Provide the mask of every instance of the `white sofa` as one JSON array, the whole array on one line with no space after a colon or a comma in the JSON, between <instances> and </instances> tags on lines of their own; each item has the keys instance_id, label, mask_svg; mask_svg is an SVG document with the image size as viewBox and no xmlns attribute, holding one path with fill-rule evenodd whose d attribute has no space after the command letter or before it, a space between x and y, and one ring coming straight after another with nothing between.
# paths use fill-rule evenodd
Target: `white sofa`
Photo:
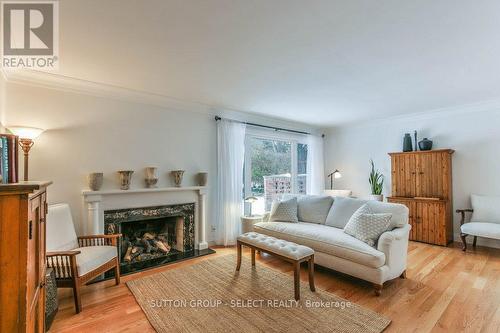
<instances>
[{"instance_id":1,"label":"white sofa","mask_svg":"<svg viewBox=\"0 0 500 333\"><path fill-rule=\"evenodd\" d=\"M269 213L264 221L254 225L254 231L260 233L308 246L315 250L315 263L328 268L374 283L375 293L379 295L384 283L389 280L399 277L404 277L407 263L407 252L409 233L411 227L408 223L408 209L405 205L348 198L334 197L329 207L323 197L307 196L298 196L298 223L288 222L268 222ZM345 233L342 229L355 211L366 202L374 213L392 213L390 230L381 235L375 247L369 245ZM322 204L318 203L322 200Z\"/></svg>"},{"instance_id":2,"label":"white sofa","mask_svg":"<svg viewBox=\"0 0 500 333\"><path fill-rule=\"evenodd\" d=\"M477 237L481 237L500 240L500 212L498 208L500 207L500 196L485 196L472 194L471 199L472 209L461 209L457 210L457 213L461 213L461 237L463 244L463 251L466 251L467 246L466 239L468 235L474 236L473 242L473 246L476 246ZM465 214L470 211L472 214L470 221L466 223L465 220Z\"/></svg>"}]
</instances>

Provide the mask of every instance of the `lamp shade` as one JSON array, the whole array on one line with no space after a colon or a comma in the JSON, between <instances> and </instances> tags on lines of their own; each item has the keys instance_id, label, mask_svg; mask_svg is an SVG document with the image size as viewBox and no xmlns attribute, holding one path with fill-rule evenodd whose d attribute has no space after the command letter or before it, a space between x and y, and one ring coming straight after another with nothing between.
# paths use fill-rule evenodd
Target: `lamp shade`
<instances>
[{"instance_id":1,"label":"lamp shade","mask_svg":"<svg viewBox=\"0 0 500 333\"><path fill-rule=\"evenodd\" d=\"M335 178L337 179L342 177L342 175L339 170L335 170L333 173L334 177Z\"/></svg>"},{"instance_id":2,"label":"lamp shade","mask_svg":"<svg viewBox=\"0 0 500 333\"><path fill-rule=\"evenodd\" d=\"M258 199L258 198L254 196L250 196L246 198L245 197L245 202L248 202L253 203L259 200Z\"/></svg>"},{"instance_id":3,"label":"lamp shade","mask_svg":"<svg viewBox=\"0 0 500 333\"><path fill-rule=\"evenodd\" d=\"M15 135L22 139L29 139L33 140L37 138L44 130L43 129L31 127L26 127L14 126L12 127L8 127L9 131L10 131Z\"/></svg>"}]
</instances>

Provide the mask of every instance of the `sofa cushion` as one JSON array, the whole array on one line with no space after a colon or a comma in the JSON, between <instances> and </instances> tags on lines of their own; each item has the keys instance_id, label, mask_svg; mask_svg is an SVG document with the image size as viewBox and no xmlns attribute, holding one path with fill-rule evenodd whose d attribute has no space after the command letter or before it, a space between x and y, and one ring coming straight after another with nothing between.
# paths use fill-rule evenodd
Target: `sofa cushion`
<instances>
[{"instance_id":1,"label":"sofa cushion","mask_svg":"<svg viewBox=\"0 0 500 333\"><path fill-rule=\"evenodd\" d=\"M385 255L384 253L353 237L344 233L342 229L335 228L324 225L299 222L295 223L269 222L261 222L254 225L254 231L260 233L286 240L310 247L316 251L328 254L361 264L369 267L376 268L383 266L385 263Z\"/></svg>"},{"instance_id":2,"label":"sofa cushion","mask_svg":"<svg viewBox=\"0 0 500 333\"><path fill-rule=\"evenodd\" d=\"M369 207L367 203L356 211L350 219L344 229L344 232L366 243L371 246L374 246L381 234L388 230L389 226L390 226L392 214L384 213L374 214Z\"/></svg>"},{"instance_id":3,"label":"sofa cushion","mask_svg":"<svg viewBox=\"0 0 500 333\"><path fill-rule=\"evenodd\" d=\"M387 213L392 214L390 228L389 226L390 231L391 229L403 227L408 223L409 215L409 211L408 207L402 204L382 202L372 200L367 202L367 205L373 213L378 214L383 213Z\"/></svg>"},{"instance_id":4,"label":"sofa cushion","mask_svg":"<svg viewBox=\"0 0 500 333\"><path fill-rule=\"evenodd\" d=\"M329 226L338 228L343 229L348 222L351 217L360 207L364 205L368 201L358 199L342 197L335 197L333 204L327 216L325 224Z\"/></svg>"},{"instance_id":5,"label":"sofa cushion","mask_svg":"<svg viewBox=\"0 0 500 333\"><path fill-rule=\"evenodd\" d=\"M284 199L280 201L273 201L272 205L270 217L270 221L293 222L298 222L297 209L298 211L297 204L297 197L293 197L288 199Z\"/></svg>"},{"instance_id":6,"label":"sofa cushion","mask_svg":"<svg viewBox=\"0 0 500 333\"><path fill-rule=\"evenodd\" d=\"M314 223L321 224L325 224L326 219L331 207L333 202L333 198L328 196L318 196L309 195L305 196L298 196L298 220L304 222Z\"/></svg>"},{"instance_id":7,"label":"sofa cushion","mask_svg":"<svg viewBox=\"0 0 500 333\"><path fill-rule=\"evenodd\" d=\"M500 239L500 224L485 222L469 222L471 223L466 223L461 226L461 232L465 234L482 237L496 239Z\"/></svg>"},{"instance_id":8,"label":"sofa cushion","mask_svg":"<svg viewBox=\"0 0 500 333\"><path fill-rule=\"evenodd\" d=\"M86 247L80 247L73 250L82 252L76 256L76 260L78 269L79 276L82 276L91 271L99 267L117 256L117 246L90 246Z\"/></svg>"},{"instance_id":9,"label":"sofa cushion","mask_svg":"<svg viewBox=\"0 0 500 333\"><path fill-rule=\"evenodd\" d=\"M500 224L500 196L486 196L471 194L471 201L473 212L471 218L471 222L483 222L496 223Z\"/></svg>"}]
</instances>

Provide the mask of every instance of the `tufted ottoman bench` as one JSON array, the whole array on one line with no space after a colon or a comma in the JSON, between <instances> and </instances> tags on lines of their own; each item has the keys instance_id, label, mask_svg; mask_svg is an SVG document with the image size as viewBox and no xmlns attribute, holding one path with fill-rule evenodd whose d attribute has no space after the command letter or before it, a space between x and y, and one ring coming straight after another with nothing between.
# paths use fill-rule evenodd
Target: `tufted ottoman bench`
<instances>
[{"instance_id":1,"label":"tufted ottoman bench","mask_svg":"<svg viewBox=\"0 0 500 333\"><path fill-rule=\"evenodd\" d=\"M294 281L295 299L300 300L300 263L306 261L308 262L309 277L309 284L311 291L315 291L314 278L314 250L308 247L254 232L248 232L237 237L237 266L236 270L239 271L241 266L242 252L242 246L244 245L251 248L251 254L252 266L255 266L255 251L257 250L274 255L293 264L294 266Z\"/></svg>"}]
</instances>

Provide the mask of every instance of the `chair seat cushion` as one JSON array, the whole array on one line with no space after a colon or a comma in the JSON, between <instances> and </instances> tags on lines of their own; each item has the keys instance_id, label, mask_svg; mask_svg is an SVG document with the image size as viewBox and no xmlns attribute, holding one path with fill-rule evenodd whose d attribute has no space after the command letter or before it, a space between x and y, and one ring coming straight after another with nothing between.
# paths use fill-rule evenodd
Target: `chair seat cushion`
<instances>
[{"instance_id":1,"label":"chair seat cushion","mask_svg":"<svg viewBox=\"0 0 500 333\"><path fill-rule=\"evenodd\" d=\"M316 251L325 253L367 266L374 268L384 266L386 257L384 253L353 237L347 234L341 229L319 224L314 224L301 222L295 223L269 222L261 222L254 225L254 230L259 233L290 241L299 244L307 246Z\"/></svg>"},{"instance_id":2,"label":"chair seat cushion","mask_svg":"<svg viewBox=\"0 0 500 333\"><path fill-rule=\"evenodd\" d=\"M254 232L249 232L238 236L237 239L247 244L252 245L265 251L266 250L275 254L277 254L290 259L299 260L314 254L314 250L306 246L296 244L285 240L277 239L277 238Z\"/></svg>"},{"instance_id":3,"label":"chair seat cushion","mask_svg":"<svg viewBox=\"0 0 500 333\"><path fill-rule=\"evenodd\" d=\"M500 224L485 222L469 222L471 223L466 223L461 226L461 232L465 234L483 237L487 238L500 239Z\"/></svg>"},{"instance_id":4,"label":"chair seat cushion","mask_svg":"<svg viewBox=\"0 0 500 333\"><path fill-rule=\"evenodd\" d=\"M90 246L86 247L80 247L73 250L82 252L76 256L76 259L78 271L78 275L82 276L92 271L106 263L111 260L117 256L117 247L113 246Z\"/></svg>"}]
</instances>

